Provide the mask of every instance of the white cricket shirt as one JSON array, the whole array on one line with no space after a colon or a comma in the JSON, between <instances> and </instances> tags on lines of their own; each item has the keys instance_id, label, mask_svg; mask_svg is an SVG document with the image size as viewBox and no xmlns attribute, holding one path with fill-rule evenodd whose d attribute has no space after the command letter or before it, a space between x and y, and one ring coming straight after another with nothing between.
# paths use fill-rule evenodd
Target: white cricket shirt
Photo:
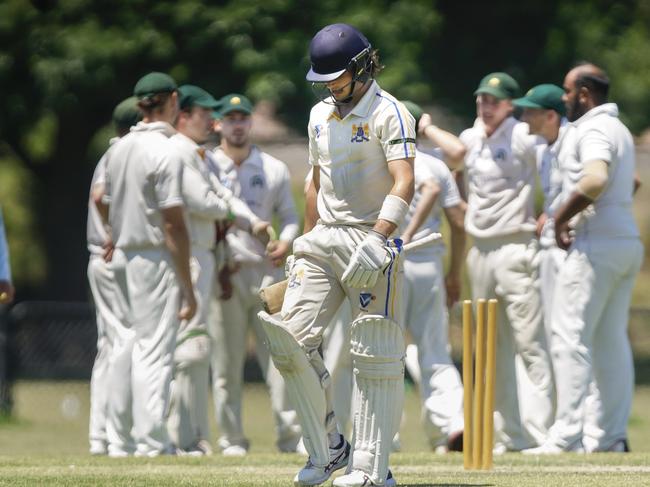
<instances>
[{"instance_id":1,"label":"white cricket shirt","mask_svg":"<svg viewBox=\"0 0 650 487\"><path fill-rule=\"evenodd\" d=\"M208 250L214 248L216 239L215 221L227 218L229 210L229 206L223 198L218 195L211 181L210 172L206 163L206 152L194 141L182 133L177 133L169 139L177 155L183 162L182 193L188 219L188 227L192 244Z\"/></svg>"},{"instance_id":2,"label":"white cricket shirt","mask_svg":"<svg viewBox=\"0 0 650 487\"><path fill-rule=\"evenodd\" d=\"M544 195L544 213L548 216L539 238L541 247L546 248L555 246L554 216L556 211L564 202L570 190L574 188L580 176L580 166L575 156L575 127L562 118L557 140L552 144L539 146L538 151L538 169L540 177L540 181Z\"/></svg>"},{"instance_id":3,"label":"white cricket shirt","mask_svg":"<svg viewBox=\"0 0 650 487\"><path fill-rule=\"evenodd\" d=\"M639 237L639 232L633 214L632 207L635 166L635 149L632 135L618 117L617 104L607 103L593 108L573 123L576 127L575 154L581 165L593 160L604 160L609 166L609 181L604 191L593 204L593 211L583 212L575 230L577 236L592 237Z\"/></svg>"},{"instance_id":4,"label":"white cricket shirt","mask_svg":"<svg viewBox=\"0 0 650 487\"><path fill-rule=\"evenodd\" d=\"M540 142L536 137L529 135L527 125L509 116L490 137L486 136L484 125L478 118L473 127L465 130L459 137L467 149L465 160L466 178L468 189L468 206L465 222L466 231L476 238L500 237L523 232L535 232L536 222L534 211L534 194L536 174L536 147Z\"/></svg>"},{"instance_id":5,"label":"white cricket shirt","mask_svg":"<svg viewBox=\"0 0 650 487\"><path fill-rule=\"evenodd\" d=\"M421 200L421 187L427 181L434 180L440 189L439 193L429 215L416 232L411 240L415 241L440 231L442 209L458 205L462 201L455 181L449 169L443 161L416 148L416 153L414 165L415 185L415 192L405 221L402 226L404 230L413 217L415 211Z\"/></svg>"},{"instance_id":6,"label":"white cricket shirt","mask_svg":"<svg viewBox=\"0 0 650 487\"><path fill-rule=\"evenodd\" d=\"M172 126L164 122L145 123L140 121L130 132L116 143L107 154L106 162L104 202L110 205L109 220L115 246L127 250L133 250L165 246L165 240L161 210L167 208L183 205L181 185L182 180L183 164L180 158L176 156L169 138L175 132Z\"/></svg>"},{"instance_id":7,"label":"white cricket shirt","mask_svg":"<svg viewBox=\"0 0 650 487\"><path fill-rule=\"evenodd\" d=\"M245 202L252 212L263 221L272 222L274 215L278 217L280 224L279 239L291 243L297 237L299 230L298 217L292 195L289 170L285 163L259 150L256 146L252 146L249 156L240 165L236 165L232 159L220 148L215 149L212 156L218 166L221 183L237 197ZM264 245L249 233L233 226L228 232L227 239L232 250L233 260L240 262L260 262L266 258Z\"/></svg>"},{"instance_id":8,"label":"white cricket shirt","mask_svg":"<svg viewBox=\"0 0 650 487\"><path fill-rule=\"evenodd\" d=\"M395 182L388 171L388 161L415 157L415 121L406 108L390 94L384 91L374 81L352 111L341 120L334 105L321 102L312 108L308 125L309 143L309 164L320 167L320 189L316 200L321 223L374 226L385 198Z\"/></svg>"},{"instance_id":9,"label":"white cricket shirt","mask_svg":"<svg viewBox=\"0 0 650 487\"><path fill-rule=\"evenodd\" d=\"M105 177L105 170L106 154L110 149L120 138L114 137L109 140L109 148L100 159L94 171L91 182L88 206L87 229L87 247L90 253L95 254L103 254L103 244L108 240L108 235L104 226L98 210L92 198L92 193L95 188L104 187Z\"/></svg>"}]
</instances>

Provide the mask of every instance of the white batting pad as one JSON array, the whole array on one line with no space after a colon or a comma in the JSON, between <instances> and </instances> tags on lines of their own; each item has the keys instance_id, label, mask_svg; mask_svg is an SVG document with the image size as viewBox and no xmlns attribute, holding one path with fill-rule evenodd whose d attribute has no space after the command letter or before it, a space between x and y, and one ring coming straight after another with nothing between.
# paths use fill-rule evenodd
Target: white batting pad
<instances>
[{"instance_id":1,"label":"white batting pad","mask_svg":"<svg viewBox=\"0 0 650 487\"><path fill-rule=\"evenodd\" d=\"M354 411L353 452L351 470L360 470L368 474L374 484L385 485L388 474L388 460L393 438L399 427L402 412L404 395L404 363L405 345L402 329L395 321L380 315L366 315L353 321L351 332L351 350L355 380L355 386L353 403Z\"/></svg>"},{"instance_id":2,"label":"white batting pad","mask_svg":"<svg viewBox=\"0 0 650 487\"><path fill-rule=\"evenodd\" d=\"M297 413L302 427L304 444L309 453L311 462L316 466L325 467L330 463L326 426L327 404L324 390L329 377L325 368L318 373L313 366L306 353L280 320L261 310L258 314L268 339L270 351L274 364L284 378L289 398Z\"/></svg>"}]
</instances>

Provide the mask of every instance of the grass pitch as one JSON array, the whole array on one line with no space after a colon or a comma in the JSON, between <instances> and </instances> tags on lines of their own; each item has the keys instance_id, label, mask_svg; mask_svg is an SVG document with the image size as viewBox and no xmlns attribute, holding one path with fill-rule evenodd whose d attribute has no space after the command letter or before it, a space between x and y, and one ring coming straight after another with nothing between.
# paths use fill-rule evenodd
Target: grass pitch
<instances>
[{"instance_id":1,"label":"grass pitch","mask_svg":"<svg viewBox=\"0 0 650 487\"><path fill-rule=\"evenodd\" d=\"M0 486L105 486L283 486L292 485L293 476L306 460L297 454L275 454L271 412L265 388L259 384L248 385L245 391L244 412L246 431L252 443L251 453L245 458L225 458L219 455L203 458L174 457L114 459L91 457L87 454L88 385L84 383L22 382L15 387L16 418L0 424ZM650 418L647 413L650 408L650 386L639 386L636 391L630 427L631 454L601 454L587 455L569 454L547 457L527 457L520 454L511 454L495 457L495 468L490 471L464 471L461 454L435 455L429 451L419 425L419 407L417 395L412 388L407 390L404 422L401 429L402 451L391 456L391 466L399 485L406 486L590 486L625 486L650 485Z\"/></svg>"}]
</instances>

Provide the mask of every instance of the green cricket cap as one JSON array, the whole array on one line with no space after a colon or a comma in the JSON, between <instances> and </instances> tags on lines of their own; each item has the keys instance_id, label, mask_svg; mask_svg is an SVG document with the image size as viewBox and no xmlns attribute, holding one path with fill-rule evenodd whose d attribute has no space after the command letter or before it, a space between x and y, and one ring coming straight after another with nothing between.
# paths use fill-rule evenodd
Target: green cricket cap
<instances>
[{"instance_id":1,"label":"green cricket cap","mask_svg":"<svg viewBox=\"0 0 650 487\"><path fill-rule=\"evenodd\" d=\"M196 106L213 110L219 107L219 102L209 93L200 87L193 85L183 85L178 88L179 94L179 101L180 109L190 108Z\"/></svg>"},{"instance_id":2,"label":"green cricket cap","mask_svg":"<svg viewBox=\"0 0 650 487\"><path fill-rule=\"evenodd\" d=\"M240 94L233 93L225 96L220 99L221 106L219 111L222 117L232 112L237 111L250 115L252 114L253 108L252 104L248 98Z\"/></svg>"},{"instance_id":3,"label":"green cricket cap","mask_svg":"<svg viewBox=\"0 0 650 487\"><path fill-rule=\"evenodd\" d=\"M495 72L489 74L482 79L477 90L474 93L475 96L481 94L488 94L494 96L499 99L510 99L518 97L520 92L519 86L516 80L506 73L500 72Z\"/></svg>"},{"instance_id":4,"label":"green cricket cap","mask_svg":"<svg viewBox=\"0 0 650 487\"><path fill-rule=\"evenodd\" d=\"M173 78L164 73L156 72L151 72L141 78L136 84L134 90L134 95L140 99L147 98L159 93L173 92L177 90L177 85Z\"/></svg>"},{"instance_id":5,"label":"green cricket cap","mask_svg":"<svg viewBox=\"0 0 650 487\"><path fill-rule=\"evenodd\" d=\"M530 89L523 97L513 100L514 105L522 108L545 109L550 109L555 111L561 116L565 116L566 109L562 99L564 91L561 87L551 84L540 84Z\"/></svg>"},{"instance_id":6,"label":"green cricket cap","mask_svg":"<svg viewBox=\"0 0 650 487\"><path fill-rule=\"evenodd\" d=\"M142 119L142 115L137 105L138 101L137 97L129 97L118 104L113 111L112 118L113 122L117 128L128 128L137 124Z\"/></svg>"}]
</instances>

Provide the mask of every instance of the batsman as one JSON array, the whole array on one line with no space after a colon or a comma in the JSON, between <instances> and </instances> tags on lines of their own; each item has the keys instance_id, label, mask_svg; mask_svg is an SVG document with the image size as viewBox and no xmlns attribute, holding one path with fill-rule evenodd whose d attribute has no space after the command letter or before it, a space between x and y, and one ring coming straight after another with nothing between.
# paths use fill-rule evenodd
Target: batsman
<instances>
[{"instance_id":1,"label":"batsman","mask_svg":"<svg viewBox=\"0 0 650 487\"><path fill-rule=\"evenodd\" d=\"M321 102L313 107L308 125L309 141L309 160L313 173L307 196L305 233L294 242L294 263L291 267L283 304L279 315L259 314L266 331L273 360L285 379L290 398L298 414L309 459L293 480L297 486L317 485L326 481L334 471L347 466L346 474L334 479L333 486L395 486L388 464L391 443L400 421L403 402L404 340L399 308L401 272L398 265L401 242L389 238L407 214L414 190L415 122L404 106L388 93L382 90L374 79L381 68L377 54L363 34L351 26L339 23L327 26L316 34L309 45L311 68L306 78L321 95ZM350 300L355 318L351 324L351 349L355 379L352 447L337 429L331 400L329 375L319 351L324 330L345 299Z\"/></svg>"}]
</instances>

